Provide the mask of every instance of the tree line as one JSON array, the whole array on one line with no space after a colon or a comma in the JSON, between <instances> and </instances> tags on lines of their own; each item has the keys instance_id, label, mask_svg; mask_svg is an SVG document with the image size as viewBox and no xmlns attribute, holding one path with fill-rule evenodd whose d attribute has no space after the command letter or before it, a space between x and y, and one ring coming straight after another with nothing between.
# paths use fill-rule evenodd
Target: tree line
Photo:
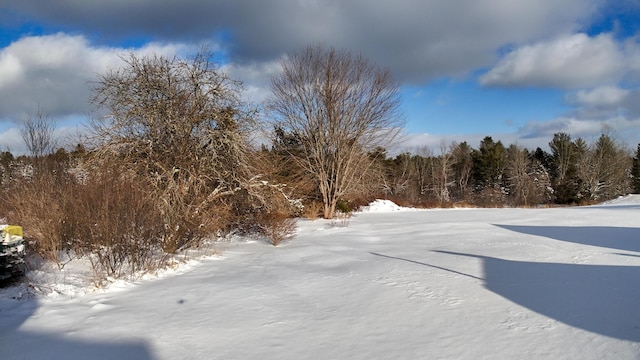
<instances>
[{"instance_id":1,"label":"tree line","mask_svg":"<svg viewBox=\"0 0 640 360\"><path fill-rule=\"evenodd\" d=\"M525 206L592 203L640 190L640 145L634 159L627 149L605 133L592 145L563 133L554 134L547 152L539 148L533 152L514 144L507 146L486 136L476 150L466 142L441 145L436 154L428 147L390 157L387 153L403 128L398 85L387 70L351 52L315 45L293 53L282 60L282 71L271 80L272 97L261 107L244 101L242 84L221 71L206 49L189 58L129 55L123 58L125 66L100 74L90 98L97 114L89 122L90 134L71 150L56 149L50 119L40 111L23 124L22 135L30 155L15 157L8 151L0 153L0 217L23 226L30 251L62 265L68 256L89 256L97 273L112 276L163 266L168 255L198 246L213 238L235 233L261 235L274 245L294 234L296 216L332 218L378 198L387 198L408 206ZM271 142L257 147L252 139L260 130Z\"/></svg>"},{"instance_id":2,"label":"tree line","mask_svg":"<svg viewBox=\"0 0 640 360\"><path fill-rule=\"evenodd\" d=\"M603 134L592 144L587 144L581 137L574 140L567 133L555 133L549 144L550 152L537 148L533 151L514 144L507 146L489 136L484 138L477 149L464 142L441 147L438 155L434 155L430 149L417 150L415 154L405 152L391 158L378 154L382 194L386 196L408 204L423 204L427 206L447 206L463 203L476 206L503 206L580 205L603 201L638 191L639 151L633 156L626 147L607 134Z\"/></svg>"}]
</instances>

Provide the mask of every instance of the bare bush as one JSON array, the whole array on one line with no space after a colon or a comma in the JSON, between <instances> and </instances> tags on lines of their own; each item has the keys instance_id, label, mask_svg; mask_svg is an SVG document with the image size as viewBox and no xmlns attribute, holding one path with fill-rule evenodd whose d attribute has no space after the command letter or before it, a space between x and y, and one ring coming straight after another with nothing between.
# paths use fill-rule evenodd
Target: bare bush
<instances>
[{"instance_id":1,"label":"bare bush","mask_svg":"<svg viewBox=\"0 0 640 360\"><path fill-rule=\"evenodd\" d=\"M506 203L506 195L504 189L497 187L485 187L479 192L474 195L474 205L476 206L488 208L498 208L503 207Z\"/></svg>"},{"instance_id":2,"label":"bare bush","mask_svg":"<svg viewBox=\"0 0 640 360\"><path fill-rule=\"evenodd\" d=\"M24 230L24 236L29 253L37 254L48 260L55 262L61 268L60 251L71 251L71 246L64 239L64 223L66 211L65 204L73 195L68 186L68 179L48 173L42 173L33 178L23 178L19 183L15 183L10 192L6 192L6 198L3 202L8 208L4 210L8 217L8 221L21 225Z\"/></svg>"},{"instance_id":3,"label":"bare bush","mask_svg":"<svg viewBox=\"0 0 640 360\"><path fill-rule=\"evenodd\" d=\"M229 198L243 192L251 193L254 184L247 146L247 134L253 113L240 99L241 84L229 78L210 61L211 54L204 51L189 59L169 58L158 56L139 57L133 54L124 59L125 66L102 75L96 86L93 103L107 114L92 123L98 144L99 158L118 160L123 168L149 180L150 195L154 197L164 225L162 244L164 251L171 253L196 244L207 235L222 230L227 225L220 222L228 216Z\"/></svg>"},{"instance_id":4,"label":"bare bush","mask_svg":"<svg viewBox=\"0 0 640 360\"><path fill-rule=\"evenodd\" d=\"M30 179L26 179L15 185L8 195L7 203L11 205L9 221L21 224L25 230L25 237L29 251L55 263L60 267L64 266L62 253L90 256L96 273L106 276L119 276L123 274L155 268L160 265L152 254L160 248L159 240L164 229L155 201L146 190L149 186L145 180L130 172L124 172L114 163L90 166L91 175L79 181L71 172L43 172Z\"/></svg>"},{"instance_id":5,"label":"bare bush","mask_svg":"<svg viewBox=\"0 0 640 360\"><path fill-rule=\"evenodd\" d=\"M331 221L329 225L331 227L337 228L341 228L348 227L350 222L351 217L351 213L349 213L337 212L335 217L331 219Z\"/></svg>"},{"instance_id":6,"label":"bare bush","mask_svg":"<svg viewBox=\"0 0 640 360\"><path fill-rule=\"evenodd\" d=\"M294 236L297 228L296 220L286 213L278 212L273 213L262 213L259 219L259 223L265 236L267 237L272 245L276 246L285 240Z\"/></svg>"},{"instance_id":7,"label":"bare bush","mask_svg":"<svg viewBox=\"0 0 640 360\"><path fill-rule=\"evenodd\" d=\"M85 184L76 184L73 199L68 199L64 223L65 241L74 246L75 251L90 256L94 270L98 276L117 276L155 269L161 266L162 258L155 255L160 249L160 240L164 229L154 199L148 193L146 180L130 172L123 172L114 164L102 164L99 168L94 167L91 175Z\"/></svg>"}]
</instances>

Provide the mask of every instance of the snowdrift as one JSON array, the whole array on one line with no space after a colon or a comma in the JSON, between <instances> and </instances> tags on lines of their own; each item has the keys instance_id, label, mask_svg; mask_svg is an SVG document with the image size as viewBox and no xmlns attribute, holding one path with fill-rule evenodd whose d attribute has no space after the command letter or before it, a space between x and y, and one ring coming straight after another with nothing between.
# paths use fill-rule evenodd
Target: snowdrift
<instances>
[{"instance_id":1,"label":"snowdrift","mask_svg":"<svg viewBox=\"0 0 640 360\"><path fill-rule=\"evenodd\" d=\"M359 212L366 213L385 213L406 211L410 211L415 210L411 208L401 207L396 204L390 200L377 199L371 203L367 206L363 207Z\"/></svg>"}]
</instances>

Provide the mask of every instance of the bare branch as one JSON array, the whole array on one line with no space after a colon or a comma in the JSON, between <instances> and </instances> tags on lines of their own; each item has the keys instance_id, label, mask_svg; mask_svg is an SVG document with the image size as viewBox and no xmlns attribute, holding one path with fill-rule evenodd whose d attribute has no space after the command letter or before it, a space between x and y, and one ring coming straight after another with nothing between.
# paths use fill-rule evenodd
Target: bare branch
<instances>
[{"instance_id":1,"label":"bare branch","mask_svg":"<svg viewBox=\"0 0 640 360\"><path fill-rule=\"evenodd\" d=\"M36 114L28 117L21 126L20 132L24 142L30 155L37 159L49 154L53 153L57 145L54 136L55 124L39 107Z\"/></svg>"},{"instance_id":2,"label":"bare branch","mask_svg":"<svg viewBox=\"0 0 640 360\"><path fill-rule=\"evenodd\" d=\"M390 146L401 131L402 123L399 111L399 100L398 85L391 77L390 72L371 63L362 56L319 46L312 46L291 55L282 62L282 73L272 79L273 96L269 105L276 127L299 136L302 151L292 154L303 169L315 177L324 201L324 215L328 218L333 217L337 201L360 181L373 161L367 154L377 148Z\"/></svg>"},{"instance_id":3,"label":"bare branch","mask_svg":"<svg viewBox=\"0 0 640 360\"><path fill-rule=\"evenodd\" d=\"M211 223L215 216L210 210L221 204L221 198L230 196L242 189L247 189L251 176L246 136L254 114L241 100L241 84L229 78L210 61L211 54L203 50L191 59L156 56L139 57L134 54L124 57L124 67L111 70L102 75L96 85L92 102L107 115L92 122L94 137L100 140L98 153L103 157L115 158L134 173L147 179L158 202L158 208L167 226L167 250L175 251L194 237L194 232L211 230L202 224Z\"/></svg>"}]
</instances>

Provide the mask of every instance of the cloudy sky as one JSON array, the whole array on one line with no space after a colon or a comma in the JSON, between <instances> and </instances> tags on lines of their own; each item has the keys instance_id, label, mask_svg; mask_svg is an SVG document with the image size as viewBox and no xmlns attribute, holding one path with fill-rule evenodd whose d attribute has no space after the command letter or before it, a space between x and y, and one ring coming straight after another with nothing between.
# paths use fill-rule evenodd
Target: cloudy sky
<instances>
[{"instance_id":1,"label":"cloudy sky","mask_svg":"<svg viewBox=\"0 0 640 360\"><path fill-rule=\"evenodd\" d=\"M554 133L563 131L591 142L604 130L635 148L640 141L640 0L263 0L136 0L132 1L72 0L0 0L0 148L18 153L24 150L18 130L21 122L39 109L55 120L59 136L76 133L92 110L87 101L95 75L119 64L119 55L128 52L188 55L206 44L217 52L225 68L234 78L243 80L251 101L262 101L268 94L269 78L278 71L278 60L285 54L316 42L361 53L378 64L388 67L402 85L403 107L407 122L405 145L439 147L441 141L467 141L474 147L487 134L507 144L516 143L531 148L546 147Z\"/></svg>"}]
</instances>

